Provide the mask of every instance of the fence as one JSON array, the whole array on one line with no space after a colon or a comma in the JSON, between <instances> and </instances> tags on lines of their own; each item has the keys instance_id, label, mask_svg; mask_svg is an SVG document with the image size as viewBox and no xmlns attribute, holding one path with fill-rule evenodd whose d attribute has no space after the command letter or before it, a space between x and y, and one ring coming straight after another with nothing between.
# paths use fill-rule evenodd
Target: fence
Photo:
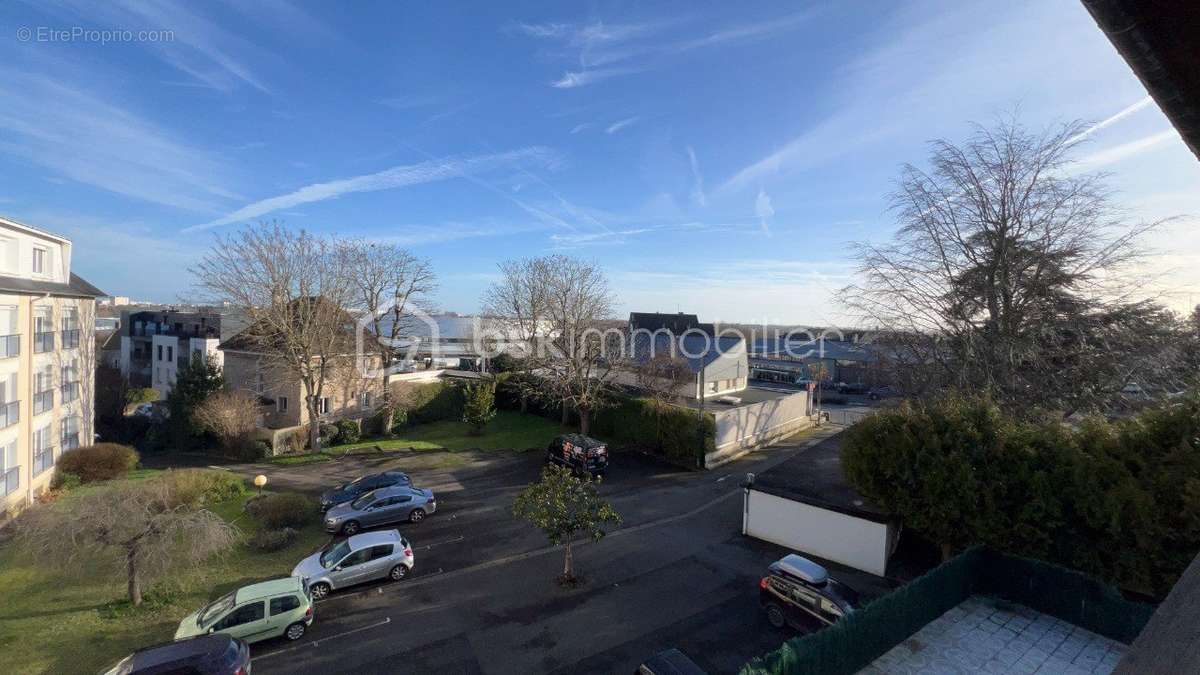
<instances>
[{"instance_id":1,"label":"fence","mask_svg":"<svg viewBox=\"0 0 1200 675\"><path fill-rule=\"evenodd\" d=\"M1058 566L975 547L862 608L831 627L787 641L778 650L752 661L742 669L741 675L849 675L859 671L936 618L974 594L985 594L1016 602L1097 633L1127 643L1132 641L1146 624L1155 607L1125 600L1112 588L1093 578Z\"/></svg>"}]
</instances>

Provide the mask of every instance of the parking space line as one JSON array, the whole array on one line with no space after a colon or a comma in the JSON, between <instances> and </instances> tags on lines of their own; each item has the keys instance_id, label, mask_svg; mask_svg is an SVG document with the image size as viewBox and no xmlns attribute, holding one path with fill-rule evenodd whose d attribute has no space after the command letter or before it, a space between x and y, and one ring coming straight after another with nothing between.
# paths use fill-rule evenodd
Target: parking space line
<instances>
[{"instance_id":1,"label":"parking space line","mask_svg":"<svg viewBox=\"0 0 1200 675\"><path fill-rule=\"evenodd\" d=\"M451 539L413 547L414 550L428 550L434 547L453 543L457 543L465 540L464 535L460 535Z\"/></svg>"},{"instance_id":2,"label":"parking space line","mask_svg":"<svg viewBox=\"0 0 1200 675\"><path fill-rule=\"evenodd\" d=\"M326 642L391 623L390 617L385 617L383 620L367 625L354 628L338 634L303 644L266 653L253 657L251 661L255 661L282 654L288 653L308 647L316 647L325 642Z\"/></svg>"}]
</instances>

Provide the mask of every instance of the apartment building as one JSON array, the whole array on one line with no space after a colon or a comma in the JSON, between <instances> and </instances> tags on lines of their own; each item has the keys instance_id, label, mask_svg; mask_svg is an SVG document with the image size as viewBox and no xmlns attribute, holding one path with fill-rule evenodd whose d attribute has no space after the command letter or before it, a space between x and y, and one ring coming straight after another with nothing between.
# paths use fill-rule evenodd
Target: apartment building
<instances>
[{"instance_id":1,"label":"apartment building","mask_svg":"<svg viewBox=\"0 0 1200 675\"><path fill-rule=\"evenodd\" d=\"M100 290L71 272L72 250L71 240L0 216L0 517L30 501L49 486L55 462L64 450L90 443L93 435L95 349L94 344L95 298L104 295Z\"/></svg>"},{"instance_id":2,"label":"apartment building","mask_svg":"<svg viewBox=\"0 0 1200 675\"><path fill-rule=\"evenodd\" d=\"M195 357L219 366L223 366L223 355L218 349L222 328L222 315L214 311L179 311L167 309L123 312L120 323L120 370L133 386L153 387L161 398L165 398L174 386L178 372Z\"/></svg>"}]
</instances>

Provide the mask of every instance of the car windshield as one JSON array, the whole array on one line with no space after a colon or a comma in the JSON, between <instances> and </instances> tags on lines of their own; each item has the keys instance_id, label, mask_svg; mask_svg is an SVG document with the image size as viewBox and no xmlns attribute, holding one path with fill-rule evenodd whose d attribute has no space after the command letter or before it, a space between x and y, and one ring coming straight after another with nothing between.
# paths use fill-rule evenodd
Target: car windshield
<instances>
[{"instance_id":1,"label":"car windshield","mask_svg":"<svg viewBox=\"0 0 1200 675\"><path fill-rule=\"evenodd\" d=\"M352 502L351 507L357 510L361 510L372 503L375 498L375 492L369 492L359 497Z\"/></svg>"},{"instance_id":2,"label":"car windshield","mask_svg":"<svg viewBox=\"0 0 1200 675\"><path fill-rule=\"evenodd\" d=\"M826 584L826 592L836 599L841 601L837 603L844 609L854 609L858 607L860 598L858 593L851 588L835 580L831 579Z\"/></svg>"},{"instance_id":3,"label":"car windshield","mask_svg":"<svg viewBox=\"0 0 1200 675\"><path fill-rule=\"evenodd\" d=\"M214 601L201 610L198 616L197 621L198 626L203 629L208 627L213 624L220 618L235 606L235 596L236 592L232 592Z\"/></svg>"},{"instance_id":4,"label":"car windshield","mask_svg":"<svg viewBox=\"0 0 1200 675\"><path fill-rule=\"evenodd\" d=\"M348 541L342 541L341 543L329 550L323 553L320 558L321 565L325 568L330 568L343 559L350 551L350 546Z\"/></svg>"}]
</instances>

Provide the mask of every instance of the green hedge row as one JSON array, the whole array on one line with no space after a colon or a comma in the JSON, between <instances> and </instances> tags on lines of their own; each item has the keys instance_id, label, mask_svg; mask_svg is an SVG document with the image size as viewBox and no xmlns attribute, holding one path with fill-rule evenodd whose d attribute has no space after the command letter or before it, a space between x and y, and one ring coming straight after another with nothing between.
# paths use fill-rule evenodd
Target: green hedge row
<instances>
[{"instance_id":1,"label":"green hedge row","mask_svg":"<svg viewBox=\"0 0 1200 675\"><path fill-rule=\"evenodd\" d=\"M750 662L742 668L741 675L850 675L859 671L953 607L975 594L988 595L1023 605L1113 639L1129 643L1139 634L1155 607L1126 600L1112 588L1095 579L1055 565L975 547L946 562L917 579L873 601L834 625L787 641L779 649Z\"/></svg>"},{"instance_id":2,"label":"green hedge row","mask_svg":"<svg viewBox=\"0 0 1200 675\"><path fill-rule=\"evenodd\" d=\"M405 394L405 407L408 411L408 419L410 423L424 423L447 420L461 420L465 401L464 388L460 385L440 380L434 382L410 385Z\"/></svg>"}]
</instances>

